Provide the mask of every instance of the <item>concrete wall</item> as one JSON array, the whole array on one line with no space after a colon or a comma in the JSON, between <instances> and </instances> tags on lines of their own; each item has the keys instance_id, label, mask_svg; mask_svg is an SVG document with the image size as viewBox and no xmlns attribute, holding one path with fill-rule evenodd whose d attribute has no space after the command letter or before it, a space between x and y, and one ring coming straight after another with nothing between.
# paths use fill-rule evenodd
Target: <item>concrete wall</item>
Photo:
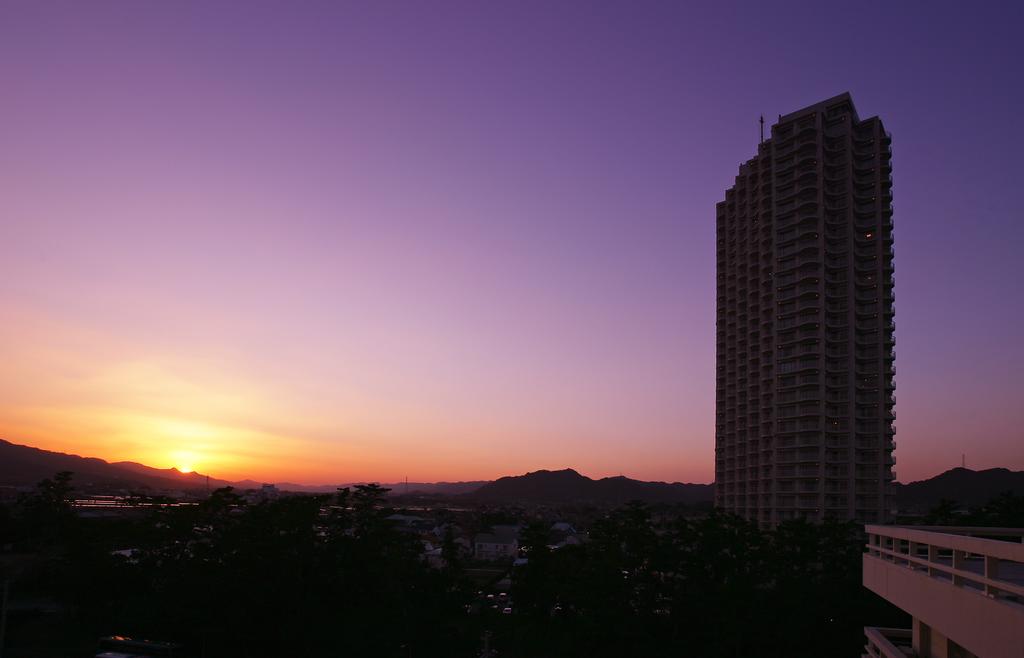
<instances>
[{"instance_id":1,"label":"concrete wall","mask_svg":"<svg viewBox=\"0 0 1024 658\"><path fill-rule=\"evenodd\" d=\"M1024 606L991 599L979 591L954 586L949 582L864 554L863 561L863 585L907 612L931 629L931 650L933 656L944 655L945 642L936 640L948 638L981 658L1024 658Z\"/></svg>"}]
</instances>

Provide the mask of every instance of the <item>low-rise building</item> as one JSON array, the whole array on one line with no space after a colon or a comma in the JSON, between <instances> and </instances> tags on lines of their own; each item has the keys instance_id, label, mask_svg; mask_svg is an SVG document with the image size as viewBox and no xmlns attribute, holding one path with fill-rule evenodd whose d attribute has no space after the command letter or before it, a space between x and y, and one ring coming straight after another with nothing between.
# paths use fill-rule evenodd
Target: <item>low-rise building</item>
<instances>
[{"instance_id":1,"label":"low-rise building","mask_svg":"<svg viewBox=\"0 0 1024 658\"><path fill-rule=\"evenodd\" d=\"M515 526L494 526L491 533L479 533L474 538L474 554L477 559L484 560L501 560L513 558L518 554L519 544L518 540L519 528Z\"/></svg>"},{"instance_id":2,"label":"low-rise building","mask_svg":"<svg viewBox=\"0 0 1024 658\"><path fill-rule=\"evenodd\" d=\"M913 617L911 629L866 628L865 656L873 658L1024 658L1024 529L867 525L868 550L863 557L863 585Z\"/></svg>"}]
</instances>

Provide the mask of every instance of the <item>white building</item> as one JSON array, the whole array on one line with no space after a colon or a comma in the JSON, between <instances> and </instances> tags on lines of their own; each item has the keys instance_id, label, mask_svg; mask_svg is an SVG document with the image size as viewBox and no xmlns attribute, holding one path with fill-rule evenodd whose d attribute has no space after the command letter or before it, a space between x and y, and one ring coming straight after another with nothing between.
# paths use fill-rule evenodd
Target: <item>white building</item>
<instances>
[{"instance_id":1,"label":"white building","mask_svg":"<svg viewBox=\"0 0 1024 658\"><path fill-rule=\"evenodd\" d=\"M912 629L864 628L867 639L865 657L878 658L1024 658L1024 529L867 525L868 550L863 557L863 585L910 614L913 619Z\"/></svg>"},{"instance_id":2,"label":"white building","mask_svg":"<svg viewBox=\"0 0 1024 658\"><path fill-rule=\"evenodd\" d=\"M492 533L482 533L474 536L474 554L477 559L484 560L500 560L513 558L517 555L519 547L518 538L519 528L515 526L495 526Z\"/></svg>"}]
</instances>

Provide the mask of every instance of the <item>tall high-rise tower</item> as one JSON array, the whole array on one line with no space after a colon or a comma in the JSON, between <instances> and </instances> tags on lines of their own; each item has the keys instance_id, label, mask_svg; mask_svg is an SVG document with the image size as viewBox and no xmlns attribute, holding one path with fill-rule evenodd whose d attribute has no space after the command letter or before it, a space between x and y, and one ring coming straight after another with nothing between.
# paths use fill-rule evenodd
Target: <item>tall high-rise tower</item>
<instances>
[{"instance_id":1,"label":"tall high-rise tower","mask_svg":"<svg viewBox=\"0 0 1024 658\"><path fill-rule=\"evenodd\" d=\"M716 506L768 525L795 518L819 520L831 517L881 523L888 515L894 459L894 325L891 140L877 117L860 120L848 93L780 117L754 158L741 165L733 186L717 206Z\"/></svg>"}]
</instances>

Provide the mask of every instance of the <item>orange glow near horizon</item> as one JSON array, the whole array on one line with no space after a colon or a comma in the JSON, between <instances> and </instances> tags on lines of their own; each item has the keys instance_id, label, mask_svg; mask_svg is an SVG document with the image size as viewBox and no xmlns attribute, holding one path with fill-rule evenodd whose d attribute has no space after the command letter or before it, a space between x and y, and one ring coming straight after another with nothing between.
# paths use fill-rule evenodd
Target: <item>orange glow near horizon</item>
<instances>
[{"instance_id":1,"label":"orange glow near horizon","mask_svg":"<svg viewBox=\"0 0 1024 658\"><path fill-rule=\"evenodd\" d=\"M573 468L586 476L708 483L715 477L717 206L741 165L758 150L753 115L779 116L844 91L830 71L841 70L862 111L880 116L897 138L899 299L897 303L897 476L902 481L925 478L957 465L1024 469L1019 373L1024 364L1019 252L1024 226L1011 185L1023 165L1005 139L1024 87L1002 82L1019 77L1017 24L988 11L931 10L927 27L909 4L876 35L885 48L836 49L827 69L809 57L806 40L775 36L812 32L815 48L858 32L840 4L827 32L779 13L771 29L735 29L735 11L670 2L640 13L625 3L598 10L576 2L552 16L526 2L440 13L325 1L246 12L244 30L235 11L122 1L98 3L4 3L0 23L0 84L5 98L0 130L0 438L40 448L167 469L190 468L218 479L308 483L480 480L544 469ZM764 86L762 69L746 62L767 48L792 75ZM936 131L975 116L970 132L936 147Z\"/></svg>"},{"instance_id":2,"label":"orange glow near horizon","mask_svg":"<svg viewBox=\"0 0 1024 658\"><path fill-rule=\"evenodd\" d=\"M6 309L0 325L0 354L6 365L0 376L0 438L48 450L202 473L219 479L328 484L362 481L448 481L485 480L542 469L572 468L592 478L621 475L644 480L712 482L713 428L703 406L676 411L656 393L638 409L616 405L614 388L601 388L599 380L559 382L544 395L535 395L529 379L504 387L482 378L479 384L497 403L476 391L465 400L445 390L420 389L416 381L431 381L429 371L401 377L380 368L403 372L397 363L370 363L352 379L334 378L300 353L284 368L275 360L260 362L220 350L189 358L162 352L149 344L118 340L86 324L72 330L42 314ZM916 473L900 472L903 481L933 475L948 467L937 452L930 462L921 461ZM972 464L976 469L999 463L995 455L977 455ZM683 392L697 399L696 389ZM520 373L506 372L505 380Z\"/></svg>"},{"instance_id":3,"label":"orange glow near horizon","mask_svg":"<svg viewBox=\"0 0 1024 658\"><path fill-rule=\"evenodd\" d=\"M9 366L0 375L0 438L44 449L205 474L219 479L328 484L362 481L386 482L484 480L541 469L573 468L592 478L620 475L646 480L709 482L713 479L711 431L698 426L689 436L664 434L665 418L628 428L646 440L636 441L621 429L629 424L612 407L586 407L588 424L571 424L550 415L549 400L507 397L510 409L529 409L535 417L511 413L502 418L459 408L436 408L409 395L390 397L368 395L339 383L325 393L297 378L227 360L158 357L136 347L123 348L87 331L67 332L38 316L8 314L7 322L0 323L0 351ZM18 336L35 335L39 340L17 351L3 351ZM926 476L943 470L938 464Z\"/></svg>"},{"instance_id":4,"label":"orange glow near horizon","mask_svg":"<svg viewBox=\"0 0 1024 658\"><path fill-rule=\"evenodd\" d=\"M570 426L543 428L540 422L489 418L487 414L437 408L413 398L383 399L340 384L326 394L299 386L273 389L255 384L275 379L236 363L218 364L215 360L157 357L106 342L105 338L85 331L70 333L38 316L21 315L0 327L0 343L14 334L39 336L35 347L8 354L11 368L0 376L0 438L40 448L116 461L134 461L154 467L193 471L223 479L324 484L357 481L448 481L488 479L540 469L574 468L591 477L625 474L643 479L710 481L710 470L700 455L679 454L677 463L667 463L663 457L617 441L611 431L597 432ZM527 400L539 415L547 415L546 400ZM617 420L605 414L594 418L594 426Z\"/></svg>"}]
</instances>

